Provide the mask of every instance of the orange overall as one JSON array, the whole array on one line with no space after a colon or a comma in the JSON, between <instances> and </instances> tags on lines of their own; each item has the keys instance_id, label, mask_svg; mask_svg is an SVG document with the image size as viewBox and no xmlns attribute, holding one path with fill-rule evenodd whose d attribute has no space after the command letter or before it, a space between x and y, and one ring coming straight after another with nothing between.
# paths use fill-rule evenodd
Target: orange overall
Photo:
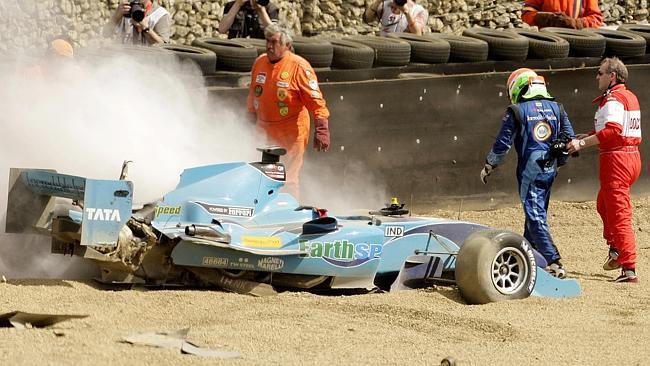
<instances>
[{"instance_id":1,"label":"orange overall","mask_svg":"<svg viewBox=\"0 0 650 366\"><path fill-rule=\"evenodd\" d=\"M598 0L525 0L522 12L522 20L532 26L536 26L535 17L538 12L548 12L553 13L558 12L563 13L572 18L580 20L584 28L597 28L603 25L603 17L598 5Z\"/></svg>"},{"instance_id":2,"label":"orange overall","mask_svg":"<svg viewBox=\"0 0 650 366\"><path fill-rule=\"evenodd\" d=\"M287 177L286 184L287 190L298 199L299 195L299 173L303 163L303 155L308 143L310 124L309 111L311 111L316 119L327 119L330 115L319 87L316 75L310 64L300 56L288 52L284 57L275 63L271 63L266 54L259 56L252 68L250 89L247 101L248 111L257 114L257 126L263 130L270 141L288 149L283 161L286 166Z\"/></svg>"}]
</instances>

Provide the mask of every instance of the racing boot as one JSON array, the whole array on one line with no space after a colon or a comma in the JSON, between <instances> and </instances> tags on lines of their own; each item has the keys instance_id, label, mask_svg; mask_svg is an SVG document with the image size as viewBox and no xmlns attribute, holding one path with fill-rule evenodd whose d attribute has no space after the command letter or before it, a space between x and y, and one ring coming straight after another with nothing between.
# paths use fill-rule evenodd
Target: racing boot
<instances>
[{"instance_id":1,"label":"racing boot","mask_svg":"<svg viewBox=\"0 0 650 366\"><path fill-rule=\"evenodd\" d=\"M636 283L638 282L638 278L635 272L635 269L629 269L623 268L620 276L615 279L614 282L625 283Z\"/></svg>"},{"instance_id":2,"label":"racing boot","mask_svg":"<svg viewBox=\"0 0 650 366\"><path fill-rule=\"evenodd\" d=\"M545 270L553 276L562 279L566 277L566 272L563 266L559 260L556 260L547 266Z\"/></svg>"},{"instance_id":3,"label":"racing boot","mask_svg":"<svg viewBox=\"0 0 650 366\"><path fill-rule=\"evenodd\" d=\"M603 269L607 271L615 270L620 268L621 266L617 261L619 254L616 249L610 247L607 259L603 265Z\"/></svg>"}]
</instances>

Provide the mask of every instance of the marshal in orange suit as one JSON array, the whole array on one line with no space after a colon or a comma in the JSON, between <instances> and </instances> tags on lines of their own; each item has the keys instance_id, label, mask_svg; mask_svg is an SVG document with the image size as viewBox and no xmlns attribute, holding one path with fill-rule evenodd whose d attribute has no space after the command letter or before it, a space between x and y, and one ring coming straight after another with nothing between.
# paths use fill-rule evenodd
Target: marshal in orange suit
<instances>
[{"instance_id":1,"label":"marshal in orange suit","mask_svg":"<svg viewBox=\"0 0 650 366\"><path fill-rule=\"evenodd\" d=\"M522 12L522 20L532 26L538 26L540 29L546 27L559 27L576 29L589 28L598 28L603 25L603 17L598 5L598 0L525 0Z\"/></svg>"},{"instance_id":2,"label":"marshal in orange suit","mask_svg":"<svg viewBox=\"0 0 650 366\"><path fill-rule=\"evenodd\" d=\"M327 151L330 144L330 137L328 125L329 112L319 87L316 75L309 62L291 51L292 38L277 25L272 24L265 28L266 46L267 53L258 57L252 69L250 88L247 101L248 111L256 114L256 122L258 127L265 132L269 140L288 150L284 160L286 168L286 189L299 200L299 173L303 163L303 156L308 143L310 124L309 111L314 115L314 148L319 151Z\"/></svg>"}]
</instances>

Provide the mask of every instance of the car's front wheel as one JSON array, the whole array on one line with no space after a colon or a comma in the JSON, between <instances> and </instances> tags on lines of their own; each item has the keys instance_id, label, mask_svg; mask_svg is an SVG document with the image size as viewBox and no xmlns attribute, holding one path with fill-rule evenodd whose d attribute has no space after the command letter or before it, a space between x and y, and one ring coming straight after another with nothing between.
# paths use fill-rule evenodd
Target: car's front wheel
<instances>
[{"instance_id":1,"label":"car's front wheel","mask_svg":"<svg viewBox=\"0 0 650 366\"><path fill-rule=\"evenodd\" d=\"M533 247L521 236L512 232L500 230L487 230L474 233L466 239L458 254L456 266L456 281L462 296L469 304L483 304L497 301L527 298L532 293L536 278L536 262Z\"/></svg>"}]
</instances>

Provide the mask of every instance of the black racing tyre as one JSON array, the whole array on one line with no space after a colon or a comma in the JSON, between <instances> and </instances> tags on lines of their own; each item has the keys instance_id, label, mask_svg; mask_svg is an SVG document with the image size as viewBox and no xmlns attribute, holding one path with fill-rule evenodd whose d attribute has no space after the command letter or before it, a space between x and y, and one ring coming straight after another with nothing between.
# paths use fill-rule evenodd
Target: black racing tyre
<instances>
[{"instance_id":1,"label":"black racing tyre","mask_svg":"<svg viewBox=\"0 0 650 366\"><path fill-rule=\"evenodd\" d=\"M432 64L437 63L446 63L449 59L451 45L446 40L437 38L426 37L409 33L389 33L387 37L396 38L408 42L411 47L411 55L410 62L428 63Z\"/></svg>"},{"instance_id":2,"label":"black racing tyre","mask_svg":"<svg viewBox=\"0 0 650 366\"><path fill-rule=\"evenodd\" d=\"M574 57L600 57L605 53L606 42L605 38L601 35L587 29L578 30L565 28L553 27L547 27L540 30L543 32L550 32L568 41L570 45L570 49L569 56Z\"/></svg>"},{"instance_id":3,"label":"black racing tyre","mask_svg":"<svg viewBox=\"0 0 650 366\"><path fill-rule=\"evenodd\" d=\"M617 30L620 30L629 32L634 33L644 38L646 42L646 53L650 53L650 47L648 46L650 43L650 25L646 24L623 24L618 26Z\"/></svg>"},{"instance_id":4,"label":"black racing tyre","mask_svg":"<svg viewBox=\"0 0 650 366\"><path fill-rule=\"evenodd\" d=\"M411 51L411 47L408 42L396 39L384 37L358 35L344 38L345 39L364 44L374 49L375 51L375 58L373 66L404 66L409 63Z\"/></svg>"},{"instance_id":5,"label":"black racing tyre","mask_svg":"<svg viewBox=\"0 0 650 366\"><path fill-rule=\"evenodd\" d=\"M262 54L267 52L266 49L266 40L264 39L250 38L233 38L232 40L248 44L256 48L258 56Z\"/></svg>"},{"instance_id":6,"label":"black racing tyre","mask_svg":"<svg viewBox=\"0 0 650 366\"><path fill-rule=\"evenodd\" d=\"M217 57L217 64L216 68L220 70L243 71L250 71L254 62L257 57L257 53L256 48L248 44L237 41L214 38L199 38L192 41L192 46L205 48L214 52Z\"/></svg>"},{"instance_id":7,"label":"black racing tyre","mask_svg":"<svg viewBox=\"0 0 650 366\"><path fill-rule=\"evenodd\" d=\"M542 33L535 30L518 28L513 30L516 33L528 38L529 45L527 58L532 59L566 58L569 54L570 48L568 41L558 36L551 33Z\"/></svg>"},{"instance_id":8,"label":"black racing tyre","mask_svg":"<svg viewBox=\"0 0 650 366\"><path fill-rule=\"evenodd\" d=\"M331 67L337 69L363 69L372 68L375 56L375 52L372 48L360 43L347 40L333 39L329 40L333 47L333 58Z\"/></svg>"},{"instance_id":9,"label":"black racing tyre","mask_svg":"<svg viewBox=\"0 0 650 366\"><path fill-rule=\"evenodd\" d=\"M455 278L461 294L468 304L482 304L505 300L529 298L536 283L537 267L533 247L521 236L512 232L500 230L486 230L473 233L466 239L458 253L455 272Z\"/></svg>"},{"instance_id":10,"label":"black racing tyre","mask_svg":"<svg viewBox=\"0 0 650 366\"><path fill-rule=\"evenodd\" d=\"M605 56L629 57L640 56L644 55L646 52L646 40L641 36L634 33L621 30L597 29L592 30L606 38L606 43Z\"/></svg>"},{"instance_id":11,"label":"black racing tyre","mask_svg":"<svg viewBox=\"0 0 650 366\"><path fill-rule=\"evenodd\" d=\"M327 40L323 39L298 36L293 36L293 46L295 53L303 57L310 63L313 68L321 68L330 67L333 59L333 46Z\"/></svg>"},{"instance_id":12,"label":"black racing tyre","mask_svg":"<svg viewBox=\"0 0 650 366\"><path fill-rule=\"evenodd\" d=\"M181 62L188 61L195 63L201 71L203 75L208 75L215 72L217 59L216 55L213 51L203 48L194 47L185 45L168 44L164 44L158 47L172 51Z\"/></svg>"},{"instance_id":13,"label":"black racing tyre","mask_svg":"<svg viewBox=\"0 0 650 366\"><path fill-rule=\"evenodd\" d=\"M428 38L441 39L447 41L450 45L450 57L449 61L460 62L478 62L487 60L489 51L488 43L482 40L475 38L443 33L430 33L423 36Z\"/></svg>"},{"instance_id":14,"label":"black racing tyre","mask_svg":"<svg viewBox=\"0 0 650 366\"><path fill-rule=\"evenodd\" d=\"M518 34L513 32L500 30L476 27L467 29L463 32L463 36L473 37L487 42L489 46L489 53L488 58L496 60L504 60L525 61L528 54L528 49L529 43L527 38Z\"/></svg>"}]
</instances>

